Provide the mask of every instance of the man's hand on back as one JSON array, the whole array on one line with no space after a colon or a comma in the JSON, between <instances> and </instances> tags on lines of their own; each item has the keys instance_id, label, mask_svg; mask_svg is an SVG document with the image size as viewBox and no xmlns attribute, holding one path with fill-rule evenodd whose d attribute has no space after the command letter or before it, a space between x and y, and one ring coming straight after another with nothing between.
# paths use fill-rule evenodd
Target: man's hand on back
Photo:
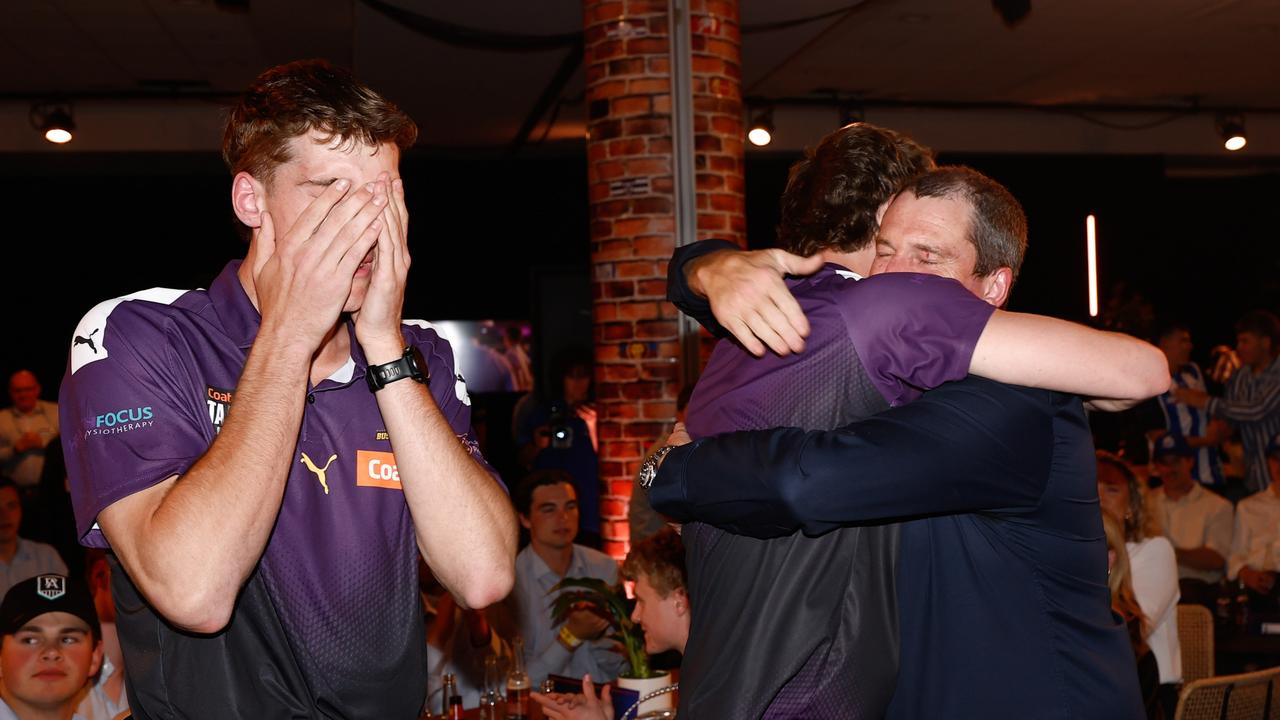
<instances>
[{"instance_id":1,"label":"man's hand on back","mask_svg":"<svg viewBox=\"0 0 1280 720\"><path fill-rule=\"evenodd\" d=\"M382 229L377 236L377 247L371 270L370 284L362 306L354 315L356 336L371 363L388 362L399 356L404 343L401 333L402 310L410 258L407 243L408 212L405 205L403 181L397 177L394 181L384 172L377 181L390 188L390 199L382 214Z\"/></svg>"},{"instance_id":2,"label":"man's hand on back","mask_svg":"<svg viewBox=\"0 0 1280 720\"><path fill-rule=\"evenodd\" d=\"M820 256L805 258L776 248L756 251L724 251L714 252L691 261L685 272L691 289L709 300L716 319L753 355L763 356L766 345L780 356L802 351L809 329L807 319L782 279L787 275L809 275L821 269L823 262Z\"/></svg>"},{"instance_id":3,"label":"man's hand on back","mask_svg":"<svg viewBox=\"0 0 1280 720\"><path fill-rule=\"evenodd\" d=\"M254 268L254 283L264 330L287 333L298 343L313 351L334 326L346 300L354 273L364 257L377 240L384 221L379 219L387 202L386 186L380 183L350 192L350 180L342 179L331 184L301 213L293 225L280 235L269 212L264 211L258 237L260 265Z\"/></svg>"}]
</instances>

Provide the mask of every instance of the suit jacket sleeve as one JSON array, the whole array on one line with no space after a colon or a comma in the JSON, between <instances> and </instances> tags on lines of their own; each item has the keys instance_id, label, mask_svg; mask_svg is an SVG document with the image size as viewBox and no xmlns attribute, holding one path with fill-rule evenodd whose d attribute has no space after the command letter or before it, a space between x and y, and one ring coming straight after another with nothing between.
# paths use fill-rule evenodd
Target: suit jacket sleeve
<instances>
[{"instance_id":1,"label":"suit jacket sleeve","mask_svg":"<svg viewBox=\"0 0 1280 720\"><path fill-rule=\"evenodd\" d=\"M688 262L704 255L721 250L737 250L742 248L726 240L710 239L700 241L677 248L668 265L668 283L667 298L683 313L697 322L715 337L723 338L729 336L728 332L715 318L708 300L694 293L689 287L685 274L685 268Z\"/></svg>"},{"instance_id":2,"label":"suit jacket sleeve","mask_svg":"<svg viewBox=\"0 0 1280 720\"><path fill-rule=\"evenodd\" d=\"M1050 393L1000 384L972 376L925 394L920 400L833 431L804 431L792 428L730 433L703 439L669 453L649 493L654 508L679 522L703 521L738 534L769 538L801 529L813 535L847 524L923 515L1034 507L1046 487L1053 450L1053 404L1045 399Z\"/></svg>"}]
</instances>

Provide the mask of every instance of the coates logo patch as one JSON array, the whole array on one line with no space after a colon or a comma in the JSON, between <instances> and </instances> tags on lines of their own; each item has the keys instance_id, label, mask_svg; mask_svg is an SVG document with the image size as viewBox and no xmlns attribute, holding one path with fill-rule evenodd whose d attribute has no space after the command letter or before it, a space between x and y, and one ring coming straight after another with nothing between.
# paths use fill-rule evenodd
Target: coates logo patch
<instances>
[{"instance_id":1,"label":"coates logo patch","mask_svg":"<svg viewBox=\"0 0 1280 720\"><path fill-rule=\"evenodd\" d=\"M149 406L132 407L96 415L92 420L88 421L85 433L86 438L98 435L119 434L152 427L155 423L153 407Z\"/></svg>"},{"instance_id":2,"label":"coates logo patch","mask_svg":"<svg viewBox=\"0 0 1280 720\"><path fill-rule=\"evenodd\" d=\"M55 600L66 594L66 578L59 575L42 575L37 577L37 594L48 600Z\"/></svg>"},{"instance_id":3,"label":"coates logo patch","mask_svg":"<svg viewBox=\"0 0 1280 720\"><path fill-rule=\"evenodd\" d=\"M206 401L210 421L216 433L220 433L222 427L233 400L234 390L223 389L212 386L206 386Z\"/></svg>"},{"instance_id":4,"label":"coates logo patch","mask_svg":"<svg viewBox=\"0 0 1280 720\"><path fill-rule=\"evenodd\" d=\"M357 450L356 484L360 487L374 487L397 490L402 490L394 453L381 451Z\"/></svg>"}]
</instances>

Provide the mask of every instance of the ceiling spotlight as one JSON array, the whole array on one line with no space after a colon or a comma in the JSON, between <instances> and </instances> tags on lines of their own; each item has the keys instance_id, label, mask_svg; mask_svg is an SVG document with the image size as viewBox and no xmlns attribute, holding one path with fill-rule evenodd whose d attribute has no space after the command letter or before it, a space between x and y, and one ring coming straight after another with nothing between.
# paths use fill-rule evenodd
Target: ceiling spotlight
<instances>
[{"instance_id":1,"label":"ceiling spotlight","mask_svg":"<svg viewBox=\"0 0 1280 720\"><path fill-rule=\"evenodd\" d=\"M1225 149L1229 151L1237 151L1245 147L1247 143L1244 124L1243 115L1239 114L1220 114L1217 118L1217 129L1224 143Z\"/></svg>"},{"instance_id":2,"label":"ceiling spotlight","mask_svg":"<svg viewBox=\"0 0 1280 720\"><path fill-rule=\"evenodd\" d=\"M758 147L763 147L771 144L774 127L772 119L772 108L759 113L751 123L747 136L749 141L754 145Z\"/></svg>"},{"instance_id":3,"label":"ceiling spotlight","mask_svg":"<svg viewBox=\"0 0 1280 720\"><path fill-rule=\"evenodd\" d=\"M56 144L64 144L72 141L75 128L70 103L41 103L33 106L31 113L31 122L34 127L39 130L47 141Z\"/></svg>"},{"instance_id":4,"label":"ceiling spotlight","mask_svg":"<svg viewBox=\"0 0 1280 720\"><path fill-rule=\"evenodd\" d=\"M1025 19L1031 10L1031 0L993 0L993 6L996 11L1001 17L1006 26L1013 27Z\"/></svg>"}]
</instances>

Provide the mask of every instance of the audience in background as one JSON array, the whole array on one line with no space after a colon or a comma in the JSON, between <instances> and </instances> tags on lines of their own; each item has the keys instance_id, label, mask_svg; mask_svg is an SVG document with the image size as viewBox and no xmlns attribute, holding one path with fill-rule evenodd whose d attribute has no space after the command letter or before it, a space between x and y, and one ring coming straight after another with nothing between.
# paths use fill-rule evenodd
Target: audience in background
<instances>
[{"instance_id":1,"label":"audience in background","mask_svg":"<svg viewBox=\"0 0 1280 720\"><path fill-rule=\"evenodd\" d=\"M1266 310L1256 310L1245 315L1236 324L1237 340L1236 351L1242 366L1232 375L1223 398L1211 397L1201 389L1178 388L1173 391L1178 400L1193 406L1206 409L1209 415L1230 421L1240 435L1245 451L1245 488L1250 494L1267 488L1271 482L1266 459L1266 449L1271 439L1280 432L1280 317Z\"/></svg>"},{"instance_id":2,"label":"audience in background","mask_svg":"<svg viewBox=\"0 0 1280 720\"><path fill-rule=\"evenodd\" d=\"M45 574L24 580L9 589L0 606L0 720L69 720L74 717L77 700L90 677L97 673L103 657L99 623L93 600L81 581L58 574Z\"/></svg>"},{"instance_id":3,"label":"audience in background","mask_svg":"<svg viewBox=\"0 0 1280 720\"><path fill-rule=\"evenodd\" d=\"M1122 522L1104 512L1104 527L1108 548L1108 583L1110 590L1112 608L1126 623L1135 658L1139 683L1148 720L1159 720L1164 717L1159 696L1159 672L1156 659L1146 640L1150 632L1150 624L1135 596L1130 577L1130 566Z\"/></svg>"},{"instance_id":4,"label":"audience in background","mask_svg":"<svg viewBox=\"0 0 1280 720\"><path fill-rule=\"evenodd\" d=\"M445 673L454 675L457 693L468 707L473 705L484 688L486 657L493 656L505 660L511 657L510 647L494 628L488 613L499 610L499 606L484 609L464 608L434 579L424 561L419 560L419 572L426 620L428 656L428 708L440 707L441 702L442 678Z\"/></svg>"},{"instance_id":5,"label":"audience in background","mask_svg":"<svg viewBox=\"0 0 1280 720\"><path fill-rule=\"evenodd\" d=\"M1186 445L1195 451L1191 477L1201 484L1222 491L1226 482L1220 459L1218 447L1230 431L1223 420L1210 418L1204 409L1179 401L1176 391L1180 389L1206 392L1205 379L1200 367L1190 359L1193 346L1189 327L1179 322L1170 322L1158 327L1156 335L1157 344L1168 359L1172 383L1170 390L1159 397L1158 401L1165 420L1164 429L1167 433L1181 438Z\"/></svg>"},{"instance_id":6,"label":"audience in background","mask_svg":"<svg viewBox=\"0 0 1280 720\"><path fill-rule=\"evenodd\" d=\"M55 549L50 545L23 538L19 534L23 513L18 487L8 478L0 478L0 593L22 581L38 575L54 573L61 575L67 575L67 567Z\"/></svg>"},{"instance_id":7,"label":"audience in background","mask_svg":"<svg viewBox=\"0 0 1280 720\"><path fill-rule=\"evenodd\" d=\"M579 503L580 521L579 544L595 548L601 548L600 486L597 450L597 418L592 396L592 367L589 354L570 349L555 363L557 387L521 418L515 443L519 449L519 463L526 470L558 469L569 473Z\"/></svg>"},{"instance_id":8,"label":"audience in background","mask_svg":"<svg viewBox=\"0 0 1280 720\"><path fill-rule=\"evenodd\" d=\"M528 392L533 390L533 378L531 360L524 346L523 333L521 327L513 325L507 327L503 338L504 344L504 356L512 368L514 380L514 391L519 392Z\"/></svg>"},{"instance_id":9,"label":"audience in background","mask_svg":"<svg viewBox=\"0 0 1280 720\"><path fill-rule=\"evenodd\" d=\"M22 537L53 546L67 566L69 577L86 577L86 548L80 544L75 525L74 511L70 494L67 488L67 476L64 452L61 442L56 438L46 448L45 460L40 481L28 494L23 505L23 514L19 532Z\"/></svg>"},{"instance_id":10,"label":"audience in background","mask_svg":"<svg viewBox=\"0 0 1280 720\"><path fill-rule=\"evenodd\" d=\"M1153 653L1159 672L1161 702L1167 713L1171 715L1182 679L1181 647L1178 632L1176 608L1180 598L1177 564L1173 547L1163 535L1153 515L1147 512L1146 500L1137 476L1124 460L1108 453L1099 452L1097 474L1100 503L1103 513L1122 525L1133 594L1147 621L1145 641Z\"/></svg>"},{"instance_id":11,"label":"audience in background","mask_svg":"<svg viewBox=\"0 0 1280 720\"><path fill-rule=\"evenodd\" d=\"M566 577L593 577L614 585L617 581L617 564L613 559L596 550L574 543L579 527L579 505L572 478L562 470L548 469L534 472L519 483L513 494L521 525L529 531L530 543L517 555L515 587L507 602L507 608L524 640L527 671L535 687L550 674L581 676L588 673L597 678L608 680L616 676L625 660L615 650L613 641L603 637L610 623L589 609L573 609L563 623L555 624L552 619L553 587Z\"/></svg>"},{"instance_id":12,"label":"audience in background","mask_svg":"<svg viewBox=\"0 0 1280 720\"><path fill-rule=\"evenodd\" d=\"M1238 580L1245 586L1258 609L1274 610L1277 591L1277 572L1280 568L1280 483L1273 482L1269 488L1245 498L1236 507L1234 532L1228 564L1228 578ZM1267 448L1267 461L1272 478L1280 478L1280 435L1276 435Z\"/></svg>"},{"instance_id":13,"label":"audience in background","mask_svg":"<svg viewBox=\"0 0 1280 720\"><path fill-rule=\"evenodd\" d=\"M8 391L13 406L0 410L0 474L9 477L21 488L34 487L40 479L46 447L53 438L59 435L59 420L57 404L39 399L41 387L34 373L21 369L9 378Z\"/></svg>"},{"instance_id":14,"label":"audience in background","mask_svg":"<svg viewBox=\"0 0 1280 720\"><path fill-rule=\"evenodd\" d=\"M678 533L669 527L634 545L622 566L623 577L634 582L635 604L631 619L643 628L646 652L652 654L673 650L683 653L691 629L684 547ZM609 687L605 685L599 698L595 693L592 676L583 677L583 693L534 695L534 699L542 706L545 716L554 720L613 720L614 715Z\"/></svg>"},{"instance_id":15,"label":"audience in background","mask_svg":"<svg viewBox=\"0 0 1280 720\"><path fill-rule=\"evenodd\" d=\"M1184 601L1211 606L1214 602L1217 583L1223 578L1227 556L1230 549L1233 520L1233 509L1229 501L1203 487L1193 479L1191 473L1195 452L1177 436L1166 434L1156 441L1153 453L1155 465L1163 482L1161 489L1150 496L1151 509L1174 548L1178 564L1181 593Z\"/></svg>"}]
</instances>

